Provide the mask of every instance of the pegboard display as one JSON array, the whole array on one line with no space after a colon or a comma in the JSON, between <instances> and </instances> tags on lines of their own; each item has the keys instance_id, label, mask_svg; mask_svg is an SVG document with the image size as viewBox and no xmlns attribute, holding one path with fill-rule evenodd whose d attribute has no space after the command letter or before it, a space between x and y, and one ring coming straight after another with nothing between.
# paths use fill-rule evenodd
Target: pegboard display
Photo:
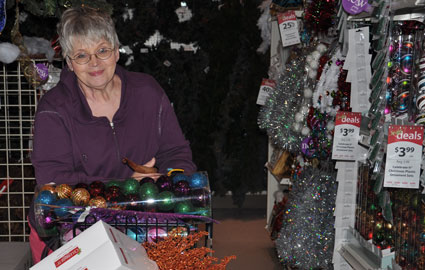
<instances>
[{"instance_id":1,"label":"pegboard display","mask_svg":"<svg viewBox=\"0 0 425 270\"><path fill-rule=\"evenodd\" d=\"M41 88L36 88L29 84L24 75L22 66L18 61L10 64L4 64L0 70L0 165L0 241L28 241L29 229L27 222L27 218L29 207L33 197L35 186L35 182L34 171L30 160L31 154L33 133L32 131L34 118L38 101L45 90ZM41 60L35 62L44 63L47 61Z\"/></svg>"}]
</instances>

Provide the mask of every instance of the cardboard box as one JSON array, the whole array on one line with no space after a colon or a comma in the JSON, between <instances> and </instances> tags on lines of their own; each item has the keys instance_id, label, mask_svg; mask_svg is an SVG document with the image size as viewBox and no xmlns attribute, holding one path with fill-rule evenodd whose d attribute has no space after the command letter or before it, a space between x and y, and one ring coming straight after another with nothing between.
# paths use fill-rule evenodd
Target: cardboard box
<instances>
[{"instance_id":1,"label":"cardboard box","mask_svg":"<svg viewBox=\"0 0 425 270\"><path fill-rule=\"evenodd\" d=\"M145 250L141 244L114 228L102 221L99 221L90 227L35 265L29 270L111 270L158 270L156 263L148 258Z\"/></svg>"}]
</instances>

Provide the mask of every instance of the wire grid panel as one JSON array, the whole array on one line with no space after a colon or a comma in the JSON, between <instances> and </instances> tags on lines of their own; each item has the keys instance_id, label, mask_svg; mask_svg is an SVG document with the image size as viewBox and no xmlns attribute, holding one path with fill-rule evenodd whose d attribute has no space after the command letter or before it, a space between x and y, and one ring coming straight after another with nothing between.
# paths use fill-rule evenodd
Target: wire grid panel
<instances>
[{"instance_id":1,"label":"wire grid panel","mask_svg":"<svg viewBox=\"0 0 425 270\"><path fill-rule=\"evenodd\" d=\"M33 132L32 132L37 103L43 92L41 88L38 89L29 84L23 73L23 69L19 61L14 63L3 65L0 71L0 241L28 241L29 229L27 222L27 216L32 199L34 195L35 183L34 171L30 159L32 144ZM46 60L35 60L46 64Z\"/></svg>"}]
</instances>

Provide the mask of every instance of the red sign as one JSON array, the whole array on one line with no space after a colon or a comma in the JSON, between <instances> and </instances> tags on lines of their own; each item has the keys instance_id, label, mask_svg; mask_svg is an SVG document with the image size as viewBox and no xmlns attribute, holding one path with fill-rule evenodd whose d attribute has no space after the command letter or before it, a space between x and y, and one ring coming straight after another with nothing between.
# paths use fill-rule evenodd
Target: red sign
<instances>
[{"instance_id":1,"label":"red sign","mask_svg":"<svg viewBox=\"0 0 425 270\"><path fill-rule=\"evenodd\" d=\"M388 134L388 144L390 144L396 142L404 141L409 142L420 145L423 143L424 127L420 126L406 126L396 125L392 125L389 127Z\"/></svg>"},{"instance_id":2,"label":"red sign","mask_svg":"<svg viewBox=\"0 0 425 270\"><path fill-rule=\"evenodd\" d=\"M75 248L60 258L59 260L55 261L55 266L58 267L65 263L65 262L69 260L76 255L78 255L80 253L80 249L77 247L75 247Z\"/></svg>"},{"instance_id":3,"label":"red sign","mask_svg":"<svg viewBox=\"0 0 425 270\"><path fill-rule=\"evenodd\" d=\"M349 124L358 127L360 127L361 117L361 113L355 112L351 112L339 111L336 116L335 125L335 126L345 124Z\"/></svg>"}]
</instances>

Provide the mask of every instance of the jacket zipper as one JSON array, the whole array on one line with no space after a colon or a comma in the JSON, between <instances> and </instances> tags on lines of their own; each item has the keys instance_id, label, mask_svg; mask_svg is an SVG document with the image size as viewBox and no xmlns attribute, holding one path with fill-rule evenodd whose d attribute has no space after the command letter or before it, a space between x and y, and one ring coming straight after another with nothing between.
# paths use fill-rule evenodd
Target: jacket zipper
<instances>
[{"instance_id":1,"label":"jacket zipper","mask_svg":"<svg viewBox=\"0 0 425 270\"><path fill-rule=\"evenodd\" d=\"M118 142L116 136L116 134L114 124L115 123L111 122L109 123L112 130L112 132L116 148L117 156L119 162L121 162L121 157L119 149Z\"/></svg>"}]
</instances>

